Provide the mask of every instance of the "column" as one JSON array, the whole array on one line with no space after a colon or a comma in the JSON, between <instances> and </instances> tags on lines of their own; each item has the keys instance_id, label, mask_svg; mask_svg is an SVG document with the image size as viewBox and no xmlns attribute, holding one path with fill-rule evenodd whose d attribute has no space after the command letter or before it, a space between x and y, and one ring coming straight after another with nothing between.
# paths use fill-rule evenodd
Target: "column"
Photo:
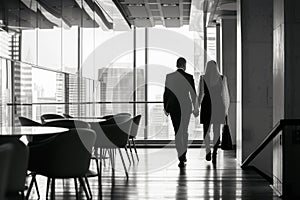
<instances>
[{"instance_id":1,"label":"column","mask_svg":"<svg viewBox=\"0 0 300 200\"><path fill-rule=\"evenodd\" d=\"M237 152L239 163L245 160L265 138L273 126L272 94L273 88L273 12L273 0L238 0L237 3L237 87L237 115L238 119L237 130ZM251 164L270 177L272 176L272 149L270 144Z\"/></svg>"},{"instance_id":2,"label":"column","mask_svg":"<svg viewBox=\"0 0 300 200\"><path fill-rule=\"evenodd\" d=\"M229 121L228 121L231 129L231 133L233 144L236 144L236 105L237 97L236 99L237 86L236 88L237 82L237 73L236 75L237 67L237 47L236 24L236 18L231 19L221 19L221 23L220 30L222 40L221 41L220 57L220 61L222 68L223 73L227 78L230 95L230 101L231 99L230 106L228 116Z\"/></svg>"},{"instance_id":3,"label":"column","mask_svg":"<svg viewBox=\"0 0 300 200\"><path fill-rule=\"evenodd\" d=\"M300 0L274 0L274 23L273 28L274 44L273 83L274 87L273 92L274 96L273 103L273 124L277 123L281 119L300 119L300 94L299 90L300 80L300 25ZM300 134L300 126L289 126L284 129L279 137L274 140L274 180L274 187L282 193L286 199L300 199L300 193L299 189L300 185L299 180L300 176L299 172L300 164L298 161L298 156L300 153L300 144L299 140Z\"/></svg>"}]
</instances>

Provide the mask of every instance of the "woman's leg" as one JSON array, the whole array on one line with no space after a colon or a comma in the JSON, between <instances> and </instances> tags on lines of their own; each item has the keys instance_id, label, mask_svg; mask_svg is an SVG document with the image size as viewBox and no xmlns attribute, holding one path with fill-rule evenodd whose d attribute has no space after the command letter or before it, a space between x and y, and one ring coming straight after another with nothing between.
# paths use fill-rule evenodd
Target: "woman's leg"
<instances>
[{"instance_id":1,"label":"woman's leg","mask_svg":"<svg viewBox=\"0 0 300 200\"><path fill-rule=\"evenodd\" d=\"M204 139L206 150L206 154L210 153L211 149L210 151L210 126L211 128L210 124L203 124L204 134Z\"/></svg>"},{"instance_id":2,"label":"woman's leg","mask_svg":"<svg viewBox=\"0 0 300 200\"><path fill-rule=\"evenodd\" d=\"M213 136L214 134L213 142L214 152L215 150L217 151L220 141L220 124L216 123L217 124L213 124Z\"/></svg>"},{"instance_id":3,"label":"woman's leg","mask_svg":"<svg viewBox=\"0 0 300 200\"><path fill-rule=\"evenodd\" d=\"M213 124L213 136L214 134L213 143L213 149L212 160L213 164L216 164L216 160L217 152L220 141L220 124L216 123L217 124Z\"/></svg>"}]
</instances>

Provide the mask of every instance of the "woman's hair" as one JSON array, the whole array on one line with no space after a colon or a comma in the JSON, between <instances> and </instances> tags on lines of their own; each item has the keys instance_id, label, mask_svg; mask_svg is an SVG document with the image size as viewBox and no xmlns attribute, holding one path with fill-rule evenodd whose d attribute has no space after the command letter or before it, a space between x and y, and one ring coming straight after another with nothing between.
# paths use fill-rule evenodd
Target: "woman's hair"
<instances>
[{"instance_id":1,"label":"woman's hair","mask_svg":"<svg viewBox=\"0 0 300 200\"><path fill-rule=\"evenodd\" d=\"M217 64L214 60L211 60L207 62L205 70L205 74L204 76L209 85L213 85L217 83L217 82L220 78L220 74Z\"/></svg>"}]
</instances>

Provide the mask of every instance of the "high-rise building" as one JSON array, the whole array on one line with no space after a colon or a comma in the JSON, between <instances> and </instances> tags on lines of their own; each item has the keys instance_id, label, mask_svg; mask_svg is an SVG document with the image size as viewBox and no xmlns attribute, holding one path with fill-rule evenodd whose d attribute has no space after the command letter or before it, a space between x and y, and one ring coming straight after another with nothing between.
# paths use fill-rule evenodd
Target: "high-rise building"
<instances>
[{"instance_id":1,"label":"high-rise building","mask_svg":"<svg viewBox=\"0 0 300 200\"><path fill-rule=\"evenodd\" d=\"M121 112L126 112L133 113L133 104L127 103L133 101L133 70L130 63L118 63L114 64L107 68L102 68L98 70L98 81L100 81L100 102L127 102L126 104L122 103L107 104L103 104L101 108L101 114L103 115Z\"/></svg>"},{"instance_id":2,"label":"high-rise building","mask_svg":"<svg viewBox=\"0 0 300 200\"><path fill-rule=\"evenodd\" d=\"M81 78L80 82L77 75L69 75L68 78L68 82L66 86L66 89L69 91L65 93L68 95L66 99L71 103L75 103L74 104L70 104L68 108L69 109L69 113L70 115L79 116L86 116L87 110L87 109L85 104L80 105L77 103L82 102L84 103L86 98L87 88L86 82L82 79ZM78 95L80 95L81 99L78 98ZM79 82L79 87L78 86L78 80Z\"/></svg>"},{"instance_id":3,"label":"high-rise building","mask_svg":"<svg viewBox=\"0 0 300 200\"><path fill-rule=\"evenodd\" d=\"M55 91L56 101L54 102L60 103L64 103L65 101L65 95L64 90L65 86L64 79L64 74L62 73L56 73L56 93ZM61 104L56 106L56 113L57 113L61 114L65 112L65 105Z\"/></svg>"}]
</instances>

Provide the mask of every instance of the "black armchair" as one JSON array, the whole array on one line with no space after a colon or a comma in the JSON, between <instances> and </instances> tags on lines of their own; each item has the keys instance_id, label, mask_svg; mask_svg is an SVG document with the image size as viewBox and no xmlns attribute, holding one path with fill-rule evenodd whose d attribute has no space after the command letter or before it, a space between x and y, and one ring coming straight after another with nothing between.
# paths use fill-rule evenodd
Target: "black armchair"
<instances>
[{"instance_id":1,"label":"black armchair","mask_svg":"<svg viewBox=\"0 0 300 200\"><path fill-rule=\"evenodd\" d=\"M21 126L41 126L42 124L38 122L37 122L25 117L19 116L18 118L20 122Z\"/></svg>"},{"instance_id":2,"label":"black armchair","mask_svg":"<svg viewBox=\"0 0 300 200\"><path fill-rule=\"evenodd\" d=\"M66 118L74 118L70 115L65 113L62 115Z\"/></svg>"},{"instance_id":3,"label":"black armchair","mask_svg":"<svg viewBox=\"0 0 300 200\"><path fill-rule=\"evenodd\" d=\"M51 190L51 197L54 198L55 194L55 179L74 178L76 193L76 199L78 199L77 180L78 178L80 183L83 187L86 195L89 200L89 196L85 182L88 186L88 181L86 177L86 172L87 174L89 168L92 148L95 142L96 138L96 134L93 130L89 129L79 129L72 129L65 133L59 135L47 141L36 144L30 146L30 151L29 170L33 171L37 174L45 176L49 178L47 183L50 183L50 178L52 181ZM49 184L48 184L47 185L47 195L48 193L48 188Z\"/></svg>"},{"instance_id":4,"label":"black armchair","mask_svg":"<svg viewBox=\"0 0 300 200\"><path fill-rule=\"evenodd\" d=\"M120 113L116 114L106 115L99 118L104 119L109 119L115 116L126 116L130 118L131 116L131 114L129 113Z\"/></svg>"},{"instance_id":5,"label":"black armchair","mask_svg":"<svg viewBox=\"0 0 300 200\"><path fill-rule=\"evenodd\" d=\"M8 172L8 180L6 186L6 199L24 199L25 182L28 165L29 153L28 147L17 138L8 136L1 136L0 139L0 145L5 144L11 144L13 148Z\"/></svg>"},{"instance_id":6,"label":"black armchair","mask_svg":"<svg viewBox=\"0 0 300 200\"><path fill-rule=\"evenodd\" d=\"M56 114L43 114L41 117L41 121L43 125L45 122L45 120L50 119L64 119L64 117L60 115Z\"/></svg>"},{"instance_id":7,"label":"black armchair","mask_svg":"<svg viewBox=\"0 0 300 200\"><path fill-rule=\"evenodd\" d=\"M137 135L140 122L141 118L141 115L138 115L133 118L133 122L131 128L128 142L131 153L132 154L131 144L130 140L131 140L134 148L137 159L139 160L139 159L135 143L135 139Z\"/></svg>"},{"instance_id":8,"label":"black armchair","mask_svg":"<svg viewBox=\"0 0 300 200\"><path fill-rule=\"evenodd\" d=\"M13 153L13 146L10 144L2 144L4 145L0 145L0 161L1 159L0 166L0 199L5 199L6 194L6 190L8 178L8 173L10 165L12 153Z\"/></svg>"},{"instance_id":9,"label":"black armchair","mask_svg":"<svg viewBox=\"0 0 300 200\"><path fill-rule=\"evenodd\" d=\"M99 159L100 163L100 167L97 167L99 181L101 178L101 163L104 149L108 149L110 156L113 169L114 169L114 151L112 150L118 149L122 162L125 172L127 179L128 177L128 172L126 167L125 164L122 153L120 149L122 148L126 148L127 143L129 138L129 133L131 126L132 122L132 118L128 120L120 123L106 124L102 122L98 123L90 123L93 130L95 130L97 137L95 144L95 149L100 148L100 157Z\"/></svg>"},{"instance_id":10,"label":"black armchair","mask_svg":"<svg viewBox=\"0 0 300 200\"><path fill-rule=\"evenodd\" d=\"M42 126L42 124L38 122L37 122L25 117L19 116L18 118L20 122L21 126ZM41 141L53 136L47 136L37 135L35 136L27 136L27 140L31 143L33 143Z\"/></svg>"}]
</instances>

